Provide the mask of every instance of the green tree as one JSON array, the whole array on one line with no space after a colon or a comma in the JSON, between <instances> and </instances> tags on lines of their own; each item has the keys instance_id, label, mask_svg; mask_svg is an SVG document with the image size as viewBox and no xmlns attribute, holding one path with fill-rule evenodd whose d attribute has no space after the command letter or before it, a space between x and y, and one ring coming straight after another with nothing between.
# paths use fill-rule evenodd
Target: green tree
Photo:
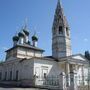
<instances>
[{"instance_id":1,"label":"green tree","mask_svg":"<svg viewBox=\"0 0 90 90\"><path fill-rule=\"evenodd\" d=\"M85 51L85 56L90 62L90 55L89 51Z\"/></svg>"},{"instance_id":2,"label":"green tree","mask_svg":"<svg viewBox=\"0 0 90 90\"><path fill-rule=\"evenodd\" d=\"M88 79L87 77L88 83L88 90L90 90L90 55L89 51L85 51L85 56L88 60L89 61L88 72Z\"/></svg>"},{"instance_id":3,"label":"green tree","mask_svg":"<svg viewBox=\"0 0 90 90\"><path fill-rule=\"evenodd\" d=\"M0 63L4 62L2 61L4 60L0 60Z\"/></svg>"}]
</instances>

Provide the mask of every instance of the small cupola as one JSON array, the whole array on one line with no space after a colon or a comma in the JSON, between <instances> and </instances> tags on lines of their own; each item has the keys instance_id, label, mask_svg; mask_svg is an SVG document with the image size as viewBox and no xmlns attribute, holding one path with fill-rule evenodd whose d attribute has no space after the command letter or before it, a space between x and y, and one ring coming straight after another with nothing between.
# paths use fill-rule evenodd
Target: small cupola
<instances>
[{"instance_id":1,"label":"small cupola","mask_svg":"<svg viewBox=\"0 0 90 90\"><path fill-rule=\"evenodd\" d=\"M25 33L25 39L24 37L25 41L25 44L30 44L28 43L29 41L29 31L25 28L23 28L23 32Z\"/></svg>"},{"instance_id":2,"label":"small cupola","mask_svg":"<svg viewBox=\"0 0 90 90\"><path fill-rule=\"evenodd\" d=\"M18 42L19 38L18 35L14 35L16 36L13 36L12 40L13 38L13 46L16 46Z\"/></svg>"},{"instance_id":3,"label":"small cupola","mask_svg":"<svg viewBox=\"0 0 90 90\"><path fill-rule=\"evenodd\" d=\"M22 31L18 33L19 39L19 44L24 44L24 41L25 33Z\"/></svg>"},{"instance_id":4,"label":"small cupola","mask_svg":"<svg viewBox=\"0 0 90 90\"><path fill-rule=\"evenodd\" d=\"M18 41L19 39L19 37L15 35L14 37L13 35L13 41Z\"/></svg>"},{"instance_id":5,"label":"small cupola","mask_svg":"<svg viewBox=\"0 0 90 90\"><path fill-rule=\"evenodd\" d=\"M25 34L25 35L29 36L29 31L28 30L24 28L23 31Z\"/></svg>"},{"instance_id":6,"label":"small cupola","mask_svg":"<svg viewBox=\"0 0 90 90\"><path fill-rule=\"evenodd\" d=\"M38 40L37 36L33 35L32 37L32 41L38 41Z\"/></svg>"},{"instance_id":7,"label":"small cupola","mask_svg":"<svg viewBox=\"0 0 90 90\"><path fill-rule=\"evenodd\" d=\"M22 31L18 33L19 38L20 37L24 37L25 35L23 31Z\"/></svg>"},{"instance_id":8,"label":"small cupola","mask_svg":"<svg viewBox=\"0 0 90 90\"><path fill-rule=\"evenodd\" d=\"M36 47L37 47L38 37L34 34L32 37L33 46Z\"/></svg>"},{"instance_id":9,"label":"small cupola","mask_svg":"<svg viewBox=\"0 0 90 90\"><path fill-rule=\"evenodd\" d=\"M27 24L25 24L23 28L23 31L25 35L24 39L24 43L27 44L29 44L29 31L27 27Z\"/></svg>"},{"instance_id":10,"label":"small cupola","mask_svg":"<svg viewBox=\"0 0 90 90\"><path fill-rule=\"evenodd\" d=\"M25 20L25 23L23 27L23 31L27 37L28 36L29 36L28 24L27 23L27 17Z\"/></svg>"}]
</instances>

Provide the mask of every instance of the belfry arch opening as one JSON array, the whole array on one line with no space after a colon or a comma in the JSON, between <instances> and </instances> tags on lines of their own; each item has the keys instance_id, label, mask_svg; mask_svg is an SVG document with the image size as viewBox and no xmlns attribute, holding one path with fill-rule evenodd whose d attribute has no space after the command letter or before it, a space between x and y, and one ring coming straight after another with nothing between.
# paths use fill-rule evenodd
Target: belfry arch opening
<instances>
[{"instance_id":1,"label":"belfry arch opening","mask_svg":"<svg viewBox=\"0 0 90 90\"><path fill-rule=\"evenodd\" d=\"M59 26L59 31L58 32L59 34L63 34L63 27L61 26Z\"/></svg>"},{"instance_id":2,"label":"belfry arch opening","mask_svg":"<svg viewBox=\"0 0 90 90\"><path fill-rule=\"evenodd\" d=\"M66 33L68 37L69 35L69 30L67 26L66 28Z\"/></svg>"}]
</instances>

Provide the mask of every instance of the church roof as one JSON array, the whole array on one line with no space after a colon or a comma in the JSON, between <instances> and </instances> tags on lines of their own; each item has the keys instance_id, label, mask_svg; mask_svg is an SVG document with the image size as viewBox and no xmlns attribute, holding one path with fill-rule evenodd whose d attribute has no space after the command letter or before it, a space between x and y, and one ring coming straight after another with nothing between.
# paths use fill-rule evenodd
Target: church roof
<instances>
[{"instance_id":1,"label":"church roof","mask_svg":"<svg viewBox=\"0 0 90 90\"><path fill-rule=\"evenodd\" d=\"M53 59L54 61L58 61L58 59L57 59L52 56L44 56L44 58L49 59Z\"/></svg>"},{"instance_id":2,"label":"church roof","mask_svg":"<svg viewBox=\"0 0 90 90\"><path fill-rule=\"evenodd\" d=\"M24 45L19 44L5 51L6 52L7 52L15 48L20 47L21 47L34 50L44 52L44 50L37 47L34 47L31 45L24 44Z\"/></svg>"},{"instance_id":3,"label":"church roof","mask_svg":"<svg viewBox=\"0 0 90 90\"><path fill-rule=\"evenodd\" d=\"M76 54L74 55L73 55L61 58L58 60L61 62L65 61L69 63L75 63L88 64L88 60L83 56L85 55L80 54Z\"/></svg>"},{"instance_id":4,"label":"church roof","mask_svg":"<svg viewBox=\"0 0 90 90\"><path fill-rule=\"evenodd\" d=\"M75 54L73 55L72 55L60 58L61 59L56 59L52 56L46 56L43 58L49 59L53 59L54 61L63 62L74 63L87 64L88 64L88 60L83 56L85 55L79 54Z\"/></svg>"}]
</instances>

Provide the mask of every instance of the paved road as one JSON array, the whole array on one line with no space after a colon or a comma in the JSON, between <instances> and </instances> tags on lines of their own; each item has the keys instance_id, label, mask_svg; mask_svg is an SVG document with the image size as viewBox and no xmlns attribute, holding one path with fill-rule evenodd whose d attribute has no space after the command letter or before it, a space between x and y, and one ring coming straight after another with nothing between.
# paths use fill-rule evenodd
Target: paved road
<instances>
[{"instance_id":1,"label":"paved road","mask_svg":"<svg viewBox=\"0 0 90 90\"><path fill-rule=\"evenodd\" d=\"M0 90L46 90L48 89L44 89L32 88L21 88L8 85L5 85L0 83Z\"/></svg>"},{"instance_id":2,"label":"paved road","mask_svg":"<svg viewBox=\"0 0 90 90\"><path fill-rule=\"evenodd\" d=\"M45 89L41 89L29 88L0 88L0 90L47 90Z\"/></svg>"}]
</instances>

